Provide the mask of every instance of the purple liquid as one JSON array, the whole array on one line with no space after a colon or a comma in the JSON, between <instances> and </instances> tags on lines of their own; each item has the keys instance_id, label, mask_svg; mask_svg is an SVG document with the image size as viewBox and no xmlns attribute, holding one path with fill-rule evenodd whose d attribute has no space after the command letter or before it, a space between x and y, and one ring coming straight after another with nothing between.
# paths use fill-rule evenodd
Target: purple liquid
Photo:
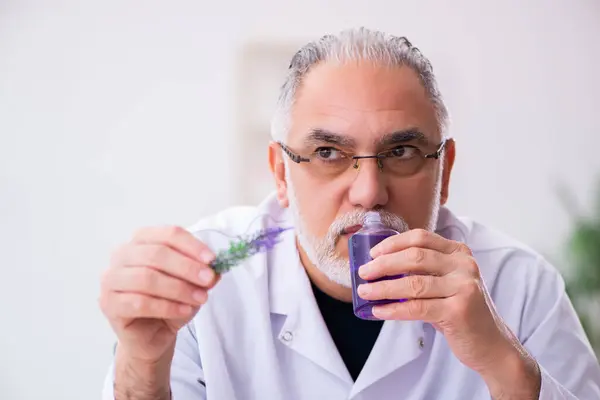
<instances>
[{"instance_id":1,"label":"purple liquid","mask_svg":"<svg viewBox=\"0 0 600 400\"><path fill-rule=\"evenodd\" d=\"M358 295L357 289L360 284L371 282L401 278L404 274L393 276L382 277L372 281L367 281L363 279L358 275L358 271L361 266L372 260L370 253L371 248L386 238L393 235L393 233L379 234L368 234L357 232L349 238L348 248L350 264L350 270L352 281L352 291L354 314L361 319L372 320L379 320L372 313L372 307L376 305L387 304L395 302L402 302L406 299L390 300L365 300Z\"/></svg>"}]
</instances>

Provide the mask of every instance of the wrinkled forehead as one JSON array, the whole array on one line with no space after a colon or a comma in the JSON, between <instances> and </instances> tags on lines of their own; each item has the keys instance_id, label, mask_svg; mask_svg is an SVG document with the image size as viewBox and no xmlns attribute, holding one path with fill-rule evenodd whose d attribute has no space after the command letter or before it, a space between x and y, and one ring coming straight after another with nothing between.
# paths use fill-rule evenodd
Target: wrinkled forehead
<instances>
[{"instance_id":1,"label":"wrinkled forehead","mask_svg":"<svg viewBox=\"0 0 600 400\"><path fill-rule=\"evenodd\" d=\"M370 147L391 135L412 135L425 144L439 143L441 135L434 107L417 73L408 67L393 67L381 66L370 63L353 62L344 64L325 63L316 66L305 76L297 92L291 115L292 119L289 135L289 142L299 144L315 136L315 132L340 136L358 147Z\"/></svg>"}]
</instances>

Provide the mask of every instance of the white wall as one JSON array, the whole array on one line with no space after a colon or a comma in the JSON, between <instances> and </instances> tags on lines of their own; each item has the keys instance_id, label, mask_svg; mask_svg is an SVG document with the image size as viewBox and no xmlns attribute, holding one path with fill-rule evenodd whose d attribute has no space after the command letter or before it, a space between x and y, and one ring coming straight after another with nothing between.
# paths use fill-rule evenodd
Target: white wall
<instances>
[{"instance_id":1,"label":"white wall","mask_svg":"<svg viewBox=\"0 0 600 400\"><path fill-rule=\"evenodd\" d=\"M406 35L432 59L453 115L459 153L450 201L455 210L494 225L546 253L556 254L570 223L552 191L554 183L565 179L581 201L590 203L593 178L600 170L600 123L597 116L600 105L600 3L594 0L523 1L301 1L291 5L280 1L191 2L143 1L62 2L1 0L0 9L0 397L4 399L97 399L106 368L110 361L113 336L97 308L98 278L113 247L141 225L164 223L189 224L201 216L237 202L242 197L235 188L239 164L225 156L236 144L236 77L241 46L253 42L297 43L350 26L364 25Z\"/></svg>"}]
</instances>

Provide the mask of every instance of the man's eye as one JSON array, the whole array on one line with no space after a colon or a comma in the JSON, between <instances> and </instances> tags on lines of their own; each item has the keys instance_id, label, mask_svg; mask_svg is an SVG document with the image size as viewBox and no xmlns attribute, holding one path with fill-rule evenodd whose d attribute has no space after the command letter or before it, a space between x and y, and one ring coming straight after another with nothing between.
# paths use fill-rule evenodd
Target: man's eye
<instances>
[{"instance_id":1,"label":"man's eye","mask_svg":"<svg viewBox=\"0 0 600 400\"><path fill-rule=\"evenodd\" d=\"M410 146L400 146L391 150L390 153L391 156L403 159L406 159L411 158L418 154L419 150L417 148Z\"/></svg>"},{"instance_id":2,"label":"man's eye","mask_svg":"<svg viewBox=\"0 0 600 400\"><path fill-rule=\"evenodd\" d=\"M315 152L315 154L321 159L334 161L332 160L337 160L343 157L342 153L338 150L330 147L319 147Z\"/></svg>"}]
</instances>

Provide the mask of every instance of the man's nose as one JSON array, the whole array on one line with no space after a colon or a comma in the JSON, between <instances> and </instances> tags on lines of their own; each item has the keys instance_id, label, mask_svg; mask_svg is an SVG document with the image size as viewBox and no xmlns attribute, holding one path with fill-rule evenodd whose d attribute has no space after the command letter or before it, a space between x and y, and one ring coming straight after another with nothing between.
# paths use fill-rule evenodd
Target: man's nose
<instances>
[{"instance_id":1,"label":"man's nose","mask_svg":"<svg viewBox=\"0 0 600 400\"><path fill-rule=\"evenodd\" d=\"M368 209L373 209L377 207L386 205L388 198L388 194L383 173L382 173L378 159L359 159L355 161L357 168L351 168L349 173L355 175L349 190L349 199L353 206Z\"/></svg>"}]
</instances>

